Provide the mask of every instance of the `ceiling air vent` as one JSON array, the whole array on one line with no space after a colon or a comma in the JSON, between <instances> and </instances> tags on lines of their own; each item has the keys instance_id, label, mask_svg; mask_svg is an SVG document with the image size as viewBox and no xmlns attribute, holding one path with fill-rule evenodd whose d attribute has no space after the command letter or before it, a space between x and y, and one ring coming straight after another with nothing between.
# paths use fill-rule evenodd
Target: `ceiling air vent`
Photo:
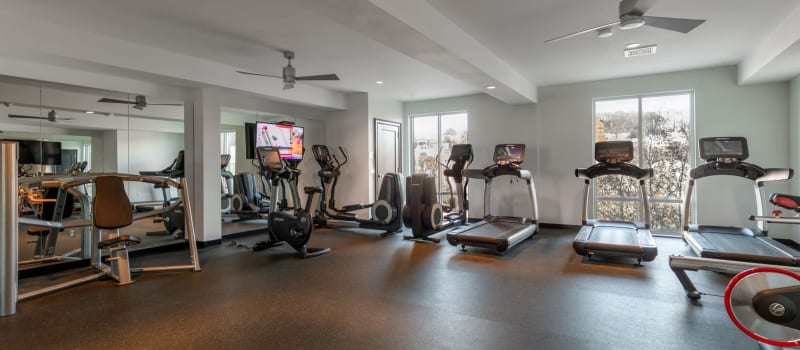
<instances>
[{"instance_id":1,"label":"ceiling air vent","mask_svg":"<svg viewBox=\"0 0 800 350\"><path fill-rule=\"evenodd\" d=\"M639 47L624 50L624 57L627 58L638 56L650 55L655 54L657 49L656 45L651 45L647 46Z\"/></svg>"}]
</instances>

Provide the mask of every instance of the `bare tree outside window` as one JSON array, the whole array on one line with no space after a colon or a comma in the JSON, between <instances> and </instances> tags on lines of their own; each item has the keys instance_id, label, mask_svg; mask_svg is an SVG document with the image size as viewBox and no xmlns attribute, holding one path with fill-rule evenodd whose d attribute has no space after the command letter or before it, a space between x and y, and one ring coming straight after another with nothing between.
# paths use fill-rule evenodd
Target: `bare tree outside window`
<instances>
[{"instance_id":1,"label":"bare tree outside window","mask_svg":"<svg viewBox=\"0 0 800 350\"><path fill-rule=\"evenodd\" d=\"M647 182L652 229L661 233L679 233L682 215L682 201L686 191L691 163L689 155L690 149L693 96L690 92L660 95L629 97L617 99L604 99L595 101L595 139L600 140L629 140L635 143L635 159L631 162L642 167L653 167L655 176ZM625 177L608 176L597 179L595 188L596 204L596 215L599 219L632 221L641 220L641 205L636 181Z\"/></svg>"}]
</instances>

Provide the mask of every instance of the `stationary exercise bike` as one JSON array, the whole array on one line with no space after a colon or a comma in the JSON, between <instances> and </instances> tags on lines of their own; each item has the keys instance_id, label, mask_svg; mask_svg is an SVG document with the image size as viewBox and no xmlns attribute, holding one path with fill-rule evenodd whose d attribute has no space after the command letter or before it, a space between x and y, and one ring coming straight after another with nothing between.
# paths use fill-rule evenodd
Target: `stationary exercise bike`
<instances>
[{"instance_id":1,"label":"stationary exercise bike","mask_svg":"<svg viewBox=\"0 0 800 350\"><path fill-rule=\"evenodd\" d=\"M726 310L733 323L746 334L762 343L777 347L793 347L800 346L800 267L778 266L759 264L736 275L729 283L725 291L724 300ZM798 215L784 218L781 210L773 210L773 216L751 217L751 220L764 221L776 223L800 224L800 196L795 196L775 193L771 195L770 202L783 208L795 211Z\"/></svg>"},{"instance_id":2,"label":"stationary exercise bike","mask_svg":"<svg viewBox=\"0 0 800 350\"><path fill-rule=\"evenodd\" d=\"M297 168L297 164L292 164L281 158L278 148L270 147L257 147L257 153L261 169L272 185L271 206L268 218L269 240L257 243L253 246L253 250L262 250L287 243L296 250L298 254L304 258L316 257L330 252L330 248L310 248L306 246L311 234L312 224L312 216L304 209L299 207L301 202L297 188L297 181L301 172ZM279 187L287 188L290 194L293 207L289 207L285 197L282 202L279 208L278 193Z\"/></svg>"},{"instance_id":3,"label":"stationary exercise bike","mask_svg":"<svg viewBox=\"0 0 800 350\"><path fill-rule=\"evenodd\" d=\"M307 194L306 210L310 210L314 195L319 193L319 201L313 217L314 224L325 227L336 227L369 229L385 231L379 236L385 237L402 231L401 213L400 209L404 203L400 187L400 176L395 173L386 173L383 178L377 200L370 204L359 204L343 206L340 210L335 207L335 190L340 174L340 168L347 163L347 156L343 149L338 147L344 159L341 163L336 156L332 156L325 145L312 145L312 151L316 160L321 168L318 174L321 181L321 187L305 187L303 191ZM370 209L371 219L361 219L351 212L363 209ZM330 206L326 201L326 191L330 185Z\"/></svg>"},{"instance_id":4,"label":"stationary exercise bike","mask_svg":"<svg viewBox=\"0 0 800 350\"><path fill-rule=\"evenodd\" d=\"M404 239L427 241L438 243L441 239L429 237L443 230L467 223L467 217L468 203L466 193L468 181L464 182L463 170L467 168L473 159L472 145L468 144L457 144L452 147L449 158L446 164L440 163L438 154L436 158L436 163L444 167L443 175L449 189L450 197L447 205L444 207L438 203L438 189L436 185L435 177L424 173L418 173L406 178L406 204L403 208L403 221L406 227L412 228L412 236L404 236ZM454 182L457 190L453 192L453 182Z\"/></svg>"}]
</instances>

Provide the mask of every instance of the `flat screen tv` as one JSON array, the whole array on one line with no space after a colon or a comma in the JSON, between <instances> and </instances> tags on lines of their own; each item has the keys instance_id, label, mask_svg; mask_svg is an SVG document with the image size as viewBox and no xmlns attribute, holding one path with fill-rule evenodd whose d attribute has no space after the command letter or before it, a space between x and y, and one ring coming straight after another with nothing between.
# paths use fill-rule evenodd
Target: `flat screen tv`
<instances>
[{"instance_id":1,"label":"flat screen tv","mask_svg":"<svg viewBox=\"0 0 800 350\"><path fill-rule=\"evenodd\" d=\"M18 142L18 164L41 164L41 142L36 140L11 140Z\"/></svg>"},{"instance_id":2,"label":"flat screen tv","mask_svg":"<svg viewBox=\"0 0 800 350\"><path fill-rule=\"evenodd\" d=\"M259 147L268 146L278 148L282 159L293 160L302 160L303 156L303 150L304 128L295 125L261 122L256 122L256 129L255 148Z\"/></svg>"},{"instance_id":3,"label":"flat screen tv","mask_svg":"<svg viewBox=\"0 0 800 350\"><path fill-rule=\"evenodd\" d=\"M18 163L22 164L61 165L61 142L30 140L12 140L18 142Z\"/></svg>"},{"instance_id":4,"label":"flat screen tv","mask_svg":"<svg viewBox=\"0 0 800 350\"><path fill-rule=\"evenodd\" d=\"M245 133L246 155L246 159L256 159L255 143L256 131L257 130L256 123L245 123Z\"/></svg>"},{"instance_id":5,"label":"flat screen tv","mask_svg":"<svg viewBox=\"0 0 800 350\"><path fill-rule=\"evenodd\" d=\"M48 165L61 165L62 161L61 155L61 142L43 141L42 144L42 155L41 164Z\"/></svg>"}]
</instances>

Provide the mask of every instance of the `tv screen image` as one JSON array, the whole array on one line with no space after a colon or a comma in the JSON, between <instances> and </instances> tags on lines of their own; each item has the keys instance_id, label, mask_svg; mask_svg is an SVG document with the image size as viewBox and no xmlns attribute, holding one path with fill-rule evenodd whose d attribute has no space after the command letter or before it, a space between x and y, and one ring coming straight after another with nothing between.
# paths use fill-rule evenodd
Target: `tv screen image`
<instances>
[{"instance_id":1,"label":"tv screen image","mask_svg":"<svg viewBox=\"0 0 800 350\"><path fill-rule=\"evenodd\" d=\"M246 154L246 159L256 159L255 144L255 139L257 127L256 123L245 123L245 132Z\"/></svg>"},{"instance_id":2,"label":"tv screen image","mask_svg":"<svg viewBox=\"0 0 800 350\"><path fill-rule=\"evenodd\" d=\"M18 142L18 158L17 160L19 164L30 164L53 165L61 165L62 161L61 156L61 142L32 140L10 140Z\"/></svg>"},{"instance_id":3,"label":"tv screen image","mask_svg":"<svg viewBox=\"0 0 800 350\"><path fill-rule=\"evenodd\" d=\"M256 128L255 148L266 146L274 147L278 149L282 158L289 160L301 160L303 157L303 148L304 128L292 125L262 122L258 122Z\"/></svg>"}]
</instances>

